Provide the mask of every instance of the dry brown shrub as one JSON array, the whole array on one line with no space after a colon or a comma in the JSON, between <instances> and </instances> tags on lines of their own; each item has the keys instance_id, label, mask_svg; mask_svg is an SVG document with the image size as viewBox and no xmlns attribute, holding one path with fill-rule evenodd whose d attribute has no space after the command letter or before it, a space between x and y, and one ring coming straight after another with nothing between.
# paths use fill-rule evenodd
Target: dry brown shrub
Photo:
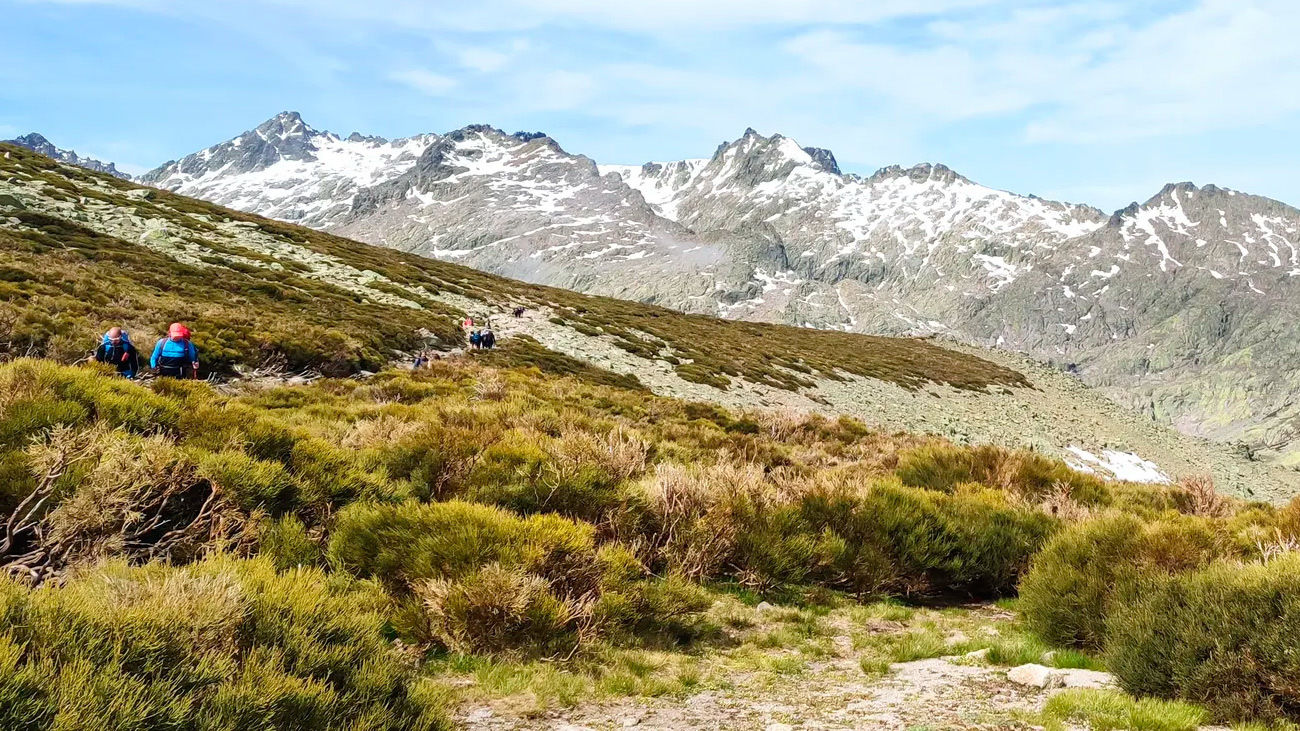
<instances>
[{"instance_id":1,"label":"dry brown shrub","mask_svg":"<svg viewBox=\"0 0 1300 731\"><path fill-rule=\"evenodd\" d=\"M809 414L792 408L758 411L749 415L760 426L767 435L776 440L783 442L788 440L799 432L810 420Z\"/></svg>"},{"instance_id":2,"label":"dry brown shrub","mask_svg":"<svg viewBox=\"0 0 1300 731\"><path fill-rule=\"evenodd\" d=\"M507 396L508 388L505 379L495 372L486 372L477 379L474 388L475 398L484 401L501 401Z\"/></svg>"},{"instance_id":3,"label":"dry brown shrub","mask_svg":"<svg viewBox=\"0 0 1300 731\"><path fill-rule=\"evenodd\" d=\"M359 421L352 425L341 441L341 447L354 450L380 447L400 441L421 431L425 427L421 422L405 420L394 416L382 415L377 418Z\"/></svg>"},{"instance_id":4,"label":"dry brown shrub","mask_svg":"<svg viewBox=\"0 0 1300 731\"><path fill-rule=\"evenodd\" d=\"M1216 491L1212 476L1206 474L1183 477L1178 483L1178 487L1184 492L1186 500L1181 512L1192 515L1213 518L1223 518L1231 515L1233 508L1232 499Z\"/></svg>"},{"instance_id":5,"label":"dry brown shrub","mask_svg":"<svg viewBox=\"0 0 1300 731\"><path fill-rule=\"evenodd\" d=\"M1073 487L1070 483L1063 481L1056 481L1048 493L1038 506L1042 512L1068 522L1076 522L1087 518L1092 512L1075 500L1072 495Z\"/></svg>"},{"instance_id":6,"label":"dry brown shrub","mask_svg":"<svg viewBox=\"0 0 1300 731\"><path fill-rule=\"evenodd\" d=\"M1256 545L1261 561L1268 562L1288 553L1300 551L1300 536L1292 535L1280 529L1275 529L1271 539L1258 541Z\"/></svg>"},{"instance_id":7,"label":"dry brown shrub","mask_svg":"<svg viewBox=\"0 0 1300 731\"><path fill-rule=\"evenodd\" d=\"M661 556L677 571L692 579L705 579L719 574L735 547L738 523L730 514L731 498L743 494L757 505L770 504L787 499L777 487L767 481L761 468L751 464L723 463L707 466L660 465L645 485L650 509L658 521L656 543Z\"/></svg>"},{"instance_id":8,"label":"dry brown shrub","mask_svg":"<svg viewBox=\"0 0 1300 731\"><path fill-rule=\"evenodd\" d=\"M216 488L198 476L196 466L165 436L140 437L100 428L85 431L58 426L28 449L29 464L38 481L34 490L5 517L0 544L0 559L8 572L38 583L61 573L72 566L112 556L189 560L238 534L244 522L237 510L220 497ZM63 477L74 470L82 472L76 485L64 485Z\"/></svg>"},{"instance_id":9,"label":"dry brown shrub","mask_svg":"<svg viewBox=\"0 0 1300 731\"><path fill-rule=\"evenodd\" d=\"M430 639L455 652L507 655L555 656L572 653L582 641L582 629L590 617L591 601L564 601L554 595L545 579L518 569L506 568L494 563L460 579L434 579L417 584L415 591L427 614Z\"/></svg>"}]
</instances>

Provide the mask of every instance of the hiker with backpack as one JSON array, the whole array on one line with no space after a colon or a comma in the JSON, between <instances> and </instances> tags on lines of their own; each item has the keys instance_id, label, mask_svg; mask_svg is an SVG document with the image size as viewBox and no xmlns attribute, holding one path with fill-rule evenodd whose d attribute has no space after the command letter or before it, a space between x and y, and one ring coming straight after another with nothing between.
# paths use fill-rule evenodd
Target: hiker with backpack
<instances>
[{"instance_id":1,"label":"hiker with backpack","mask_svg":"<svg viewBox=\"0 0 1300 731\"><path fill-rule=\"evenodd\" d=\"M191 331L181 323L172 323L169 328L168 336L159 340L156 344L150 360L150 365L158 375L175 378L198 378L199 360L197 349L190 340Z\"/></svg>"},{"instance_id":2,"label":"hiker with backpack","mask_svg":"<svg viewBox=\"0 0 1300 731\"><path fill-rule=\"evenodd\" d=\"M491 349L494 347L496 338L492 330L489 328L484 331L481 337L481 344L483 349Z\"/></svg>"},{"instance_id":3,"label":"hiker with backpack","mask_svg":"<svg viewBox=\"0 0 1300 731\"><path fill-rule=\"evenodd\" d=\"M137 350L130 341L128 333L119 327L112 327L102 336L102 340L95 352L94 357L97 362L113 365L119 375L129 379L134 379L139 370L139 356Z\"/></svg>"},{"instance_id":4,"label":"hiker with backpack","mask_svg":"<svg viewBox=\"0 0 1300 731\"><path fill-rule=\"evenodd\" d=\"M469 342L472 349L480 349L482 342L482 335L480 330L476 329L469 335Z\"/></svg>"}]
</instances>

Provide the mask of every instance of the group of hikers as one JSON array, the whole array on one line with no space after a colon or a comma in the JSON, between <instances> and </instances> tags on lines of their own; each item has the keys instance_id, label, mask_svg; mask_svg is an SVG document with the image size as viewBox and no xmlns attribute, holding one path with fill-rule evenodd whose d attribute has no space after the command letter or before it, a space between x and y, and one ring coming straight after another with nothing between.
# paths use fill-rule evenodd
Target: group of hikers
<instances>
[{"instance_id":1,"label":"group of hikers","mask_svg":"<svg viewBox=\"0 0 1300 731\"><path fill-rule=\"evenodd\" d=\"M157 376L184 379L198 377L199 357L197 349L192 343L190 330L180 322L170 324L167 336L156 341L148 365ZM93 355L97 362L113 365L119 374L132 380L142 373L139 354L126 331L120 327L112 327L103 336L100 344Z\"/></svg>"},{"instance_id":2,"label":"group of hikers","mask_svg":"<svg viewBox=\"0 0 1300 731\"><path fill-rule=\"evenodd\" d=\"M496 343L496 337L491 328L490 317L484 327L478 327L473 317L467 316L461 323L462 329L466 332L468 341L471 349L492 349ZM517 308L516 316L520 316L523 308Z\"/></svg>"},{"instance_id":3,"label":"group of hikers","mask_svg":"<svg viewBox=\"0 0 1300 731\"><path fill-rule=\"evenodd\" d=\"M198 351L191 341L191 331L182 323L177 322L170 325L167 336L156 341L148 364L156 376L184 379L197 379L200 365ZM97 362L113 365L121 376L132 380L142 373L139 353L126 330L116 325L105 332L93 356ZM470 347L475 350L491 350L496 345L496 336L489 325L477 328L473 318L467 317L461 324L467 332ZM442 356L423 350L415 356L414 367L418 369ZM511 313L516 317L521 317L525 308L519 307Z\"/></svg>"}]
</instances>

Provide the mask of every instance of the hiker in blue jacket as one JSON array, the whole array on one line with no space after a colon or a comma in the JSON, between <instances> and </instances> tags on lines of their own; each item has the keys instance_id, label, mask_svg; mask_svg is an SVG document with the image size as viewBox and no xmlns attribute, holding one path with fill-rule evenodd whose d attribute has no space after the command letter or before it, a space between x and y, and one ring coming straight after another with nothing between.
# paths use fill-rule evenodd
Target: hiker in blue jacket
<instances>
[{"instance_id":1,"label":"hiker in blue jacket","mask_svg":"<svg viewBox=\"0 0 1300 731\"><path fill-rule=\"evenodd\" d=\"M97 362L113 365L119 374L132 380L139 371L139 354L130 340L128 333L119 327L113 327L104 334L101 343L95 352L94 357Z\"/></svg>"},{"instance_id":2,"label":"hiker in blue jacket","mask_svg":"<svg viewBox=\"0 0 1300 731\"><path fill-rule=\"evenodd\" d=\"M469 342L472 349L480 349L482 342L482 335L480 330L476 329L469 335Z\"/></svg>"},{"instance_id":3,"label":"hiker in blue jacket","mask_svg":"<svg viewBox=\"0 0 1300 731\"><path fill-rule=\"evenodd\" d=\"M180 323L173 323L169 328L168 337L159 340L156 344L150 360L150 365L158 375L176 378L197 378L199 363L197 350L191 342L189 329Z\"/></svg>"}]
</instances>

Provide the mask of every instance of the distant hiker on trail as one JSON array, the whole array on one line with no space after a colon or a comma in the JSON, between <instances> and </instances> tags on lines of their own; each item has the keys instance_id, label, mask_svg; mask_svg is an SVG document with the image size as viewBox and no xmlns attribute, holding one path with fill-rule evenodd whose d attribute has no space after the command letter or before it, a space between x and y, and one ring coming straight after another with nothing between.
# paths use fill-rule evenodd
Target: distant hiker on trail
<instances>
[{"instance_id":1,"label":"distant hiker on trail","mask_svg":"<svg viewBox=\"0 0 1300 731\"><path fill-rule=\"evenodd\" d=\"M518 306L513 309L513 316L516 318L521 318L525 312L525 308L522 306Z\"/></svg>"},{"instance_id":2,"label":"distant hiker on trail","mask_svg":"<svg viewBox=\"0 0 1300 731\"><path fill-rule=\"evenodd\" d=\"M484 349L490 349L494 347L496 338L492 330L489 328L482 333L481 340L481 344Z\"/></svg>"},{"instance_id":3,"label":"distant hiker on trail","mask_svg":"<svg viewBox=\"0 0 1300 731\"><path fill-rule=\"evenodd\" d=\"M157 341L150 360L150 365L158 375L176 378L198 378L199 361L197 349L191 342L189 329L180 323L172 323L169 328L168 336Z\"/></svg>"},{"instance_id":4,"label":"distant hiker on trail","mask_svg":"<svg viewBox=\"0 0 1300 731\"><path fill-rule=\"evenodd\" d=\"M101 343L96 350L94 356L97 362L114 365L119 374L129 379L134 379L139 370L139 356L137 350L130 341L128 333L119 327L112 327L103 335Z\"/></svg>"},{"instance_id":5,"label":"distant hiker on trail","mask_svg":"<svg viewBox=\"0 0 1300 731\"><path fill-rule=\"evenodd\" d=\"M482 344L482 334L477 328L469 335L469 342L472 349L479 349Z\"/></svg>"},{"instance_id":6,"label":"distant hiker on trail","mask_svg":"<svg viewBox=\"0 0 1300 731\"><path fill-rule=\"evenodd\" d=\"M413 365L413 370L418 370L424 367L428 362L428 357L427 353L422 351L416 355Z\"/></svg>"},{"instance_id":7,"label":"distant hiker on trail","mask_svg":"<svg viewBox=\"0 0 1300 731\"><path fill-rule=\"evenodd\" d=\"M462 329L468 331L474 327L474 321L472 317L467 317L462 321L461 325Z\"/></svg>"}]
</instances>

